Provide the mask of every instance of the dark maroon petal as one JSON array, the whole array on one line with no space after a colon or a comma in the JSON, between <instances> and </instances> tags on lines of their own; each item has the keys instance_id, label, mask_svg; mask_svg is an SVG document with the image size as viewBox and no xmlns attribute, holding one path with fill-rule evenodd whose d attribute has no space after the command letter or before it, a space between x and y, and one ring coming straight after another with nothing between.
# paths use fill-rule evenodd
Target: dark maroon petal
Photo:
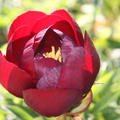
<instances>
[{"instance_id":1,"label":"dark maroon petal","mask_svg":"<svg viewBox=\"0 0 120 120\"><path fill-rule=\"evenodd\" d=\"M27 104L34 110L40 114L46 116L50 117L52 116L56 116L66 113L73 105L79 101L80 101L81 97L80 91L76 90L66 89L62 89L46 90L42 90L32 89L28 89L30 90L26 90L22 93L24 94L24 99Z\"/></svg>"},{"instance_id":2,"label":"dark maroon petal","mask_svg":"<svg viewBox=\"0 0 120 120\"><path fill-rule=\"evenodd\" d=\"M32 74L33 77L35 77L34 72L35 74L33 61L35 55L36 57L36 54L41 53L42 56L42 53L46 52L50 52L51 51L51 47L54 46L55 46L55 50L57 50L60 45L60 40L61 38L50 28L49 27L46 31L46 29L40 32L35 36L26 42L26 43L24 47L20 60L21 61L20 63L20 67L25 70L29 72L31 74ZM35 50L36 48L36 52Z\"/></svg>"},{"instance_id":3,"label":"dark maroon petal","mask_svg":"<svg viewBox=\"0 0 120 120\"><path fill-rule=\"evenodd\" d=\"M67 59L66 60L63 64L63 67L62 67L60 79L57 86L60 88L64 88L75 89L81 90L83 92L87 91L86 89L88 88L89 90L91 86L90 85L90 78L89 80L90 73L84 70L85 60L85 52L83 48L81 47L74 47L74 48L71 52Z\"/></svg>"},{"instance_id":4,"label":"dark maroon petal","mask_svg":"<svg viewBox=\"0 0 120 120\"><path fill-rule=\"evenodd\" d=\"M86 70L90 71L93 76L93 83L94 81L96 76L99 70L100 66L100 60L95 48L92 41L91 40L88 35L86 31L85 33L84 40L84 47L86 52L85 59L86 66L85 67Z\"/></svg>"},{"instance_id":5,"label":"dark maroon petal","mask_svg":"<svg viewBox=\"0 0 120 120\"><path fill-rule=\"evenodd\" d=\"M56 29L62 32L68 36L72 39L75 40L75 37L74 32L70 24L65 20L60 20L62 21L57 22L52 26L51 27L52 29Z\"/></svg>"},{"instance_id":6,"label":"dark maroon petal","mask_svg":"<svg viewBox=\"0 0 120 120\"><path fill-rule=\"evenodd\" d=\"M41 41L41 36L40 38L40 42L36 51L38 54L38 52L42 53L51 52L51 47L54 46L55 47L55 51L56 51L59 49L57 48L61 46L61 39L59 35L50 28L48 29L47 30L42 40Z\"/></svg>"},{"instance_id":7,"label":"dark maroon petal","mask_svg":"<svg viewBox=\"0 0 120 120\"><path fill-rule=\"evenodd\" d=\"M34 58L34 65L36 74L36 78L39 80L42 76L44 74L48 71L54 67L58 66L61 64L59 62L51 58L43 58L43 56L39 54L37 54Z\"/></svg>"},{"instance_id":8,"label":"dark maroon petal","mask_svg":"<svg viewBox=\"0 0 120 120\"><path fill-rule=\"evenodd\" d=\"M39 89L46 89L55 88L58 82L60 75L60 70L62 69L57 67L60 66L61 63L60 62L55 60L51 58L44 58L39 54L37 54L34 59L34 63L36 75L36 79L38 80L37 87Z\"/></svg>"},{"instance_id":9,"label":"dark maroon petal","mask_svg":"<svg viewBox=\"0 0 120 120\"><path fill-rule=\"evenodd\" d=\"M6 55L7 60L8 60L16 64L19 64L21 56L22 53L26 42L28 41L29 38L30 40L30 32L31 32L28 26L22 26L18 28L14 33L11 38L11 39L8 44Z\"/></svg>"},{"instance_id":10,"label":"dark maroon petal","mask_svg":"<svg viewBox=\"0 0 120 120\"><path fill-rule=\"evenodd\" d=\"M75 116L79 115L87 110L92 102L93 95L92 94L92 90L90 90L88 94L85 96L84 97L82 100L81 102L80 100L80 104L76 107L75 106L75 110L74 108L69 112L65 114L67 115L75 115L73 116L77 115Z\"/></svg>"},{"instance_id":11,"label":"dark maroon petal","mask_svg":"<svg viewBox=\"0 0 120 120\"><path fill-rule=\"evenodd\" d=\"M77 24L69 14L64 10L58 10L54 11L51 15L57 15L61 17L65 20L69 22L69 23L72 27L72 28L74 31L75 36L76 40L76 43L79 45L83 45L83 37L80 29L78 25Z\"/></svg>"},{"instance_id":12,"label":"dark maroon petal","mask_svg":"<svg viewBox=\"0 0 120 120\"><path fill-rule=\"evenodd\" d=\"M26 43L23 50L20 61L20 65L19 66L23 69L30 73L32 76L33 78L34 76L34 66L33 62L34 56L34 48L33 50L34 37L32 38L26 42Z\"/></svg>"},{"instance_id":13,"label":"dark maroon petal","mask_svg":"<svg viewBox=\"0 0 120 120\"><path fill-rule=\"evenodd\" d=\"M34 40L33 48L35 52L36 51L39 45L39 44L42 40L46 33L49 28L49 27L45 29L44 29L36 34Z\"/></svg>"},{"instance_id":14,"label":"dark maroon petal","mask_svg":"<svg viewBox=\"0 0 120 120\"><path fill-rule=\"evenodd\" d=\"M20 62L20 66L21 68L26 70L27 71L31 74L32 74L33 77L35 77L35 76L34 72L35 73L34 69L35 71L34 66L33 60L34 58L36 49L37 49L39 44L43 38L46 32L46 30L42 30L44 31L41 31L35 36L29 39L23 47L22 56L21 54Z\"/></svg>"},{"instance_id":15,"label":"dark maroon petal","mask_svg":"<svg viewBox=\"0 0 120 120\"><path fill-rule=\"evenodd\" d=\"M71 38L67 36L63 33L62 38L62 47L61 45L62 59L64 63L65 61L71 53L72 51L75 47L75 45ZM60 33L59 35L61 36Z\"/></svg>"},{"instance_id":16,"label":"dark maroon petal","mask_svg":"<svg viewBox=\"0 0 120 120\"><path fill-rule=\"evenodd\" d=\"M46 14L43 13L39 11L29 11L27 12L26 12L16 18L12 24L10 28L10 30L8 36L8 40L9 40L11 36L16 30L18 28L24 25L26 25L30 27L30 29L31 29L38 19L39 19L46 15Z\"/></svg>"},{"instance_id":17,"label":"dark maroon petal","mask_svg":"<svg viewBox=\"0 0 120 120\"><path fill-rule=\"evenodd\" d=\"M61 66L57 67L54 67L48 71L47 70L39 80L37 84L37 88L40 89L52 89L56 88L57 85L60 77L61 70Z\"/></svg>"},{"instance_id":18,"label":"dark maroon petal","mask_svg":"<svg viewBox=\"0 0 120 120\"><path fill-rule=\"evenodd\" d=\"M0 82L9 92L18 97L22 97L23 93L22 95L22 91L28 89L28 88L32 88L36 85L34 85L34 81L32 79L30 75L23 70L19 68L15 65L9 62L1 55L0 56Z\"/></svg>"}]
</instances>

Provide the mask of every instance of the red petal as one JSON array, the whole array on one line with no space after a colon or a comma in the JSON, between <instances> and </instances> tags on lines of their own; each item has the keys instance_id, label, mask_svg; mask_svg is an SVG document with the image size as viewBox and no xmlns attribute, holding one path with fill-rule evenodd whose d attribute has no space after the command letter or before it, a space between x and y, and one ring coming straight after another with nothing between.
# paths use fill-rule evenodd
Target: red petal
<instances>
[{"instance_id":1,"label":"red petal","mask_svg":"<svg viewBox=\"0 0 120 120\"><path fill-rule=\"evenodd\" d=\"M85 33L84 40L84 47L86 51L85 61L86 65L86 69L92 73L93 75L93 82L99 70L100 66L100 60L95 48L92 41L91 40L88 35L86 31Z\"/></svg>"},{"instance_id":2,"label":"red petal","mask_svg":"<svg viewBox=\"0 0 120 120\"><path fill-rule=\"evenodd\" d=\"M83 37L80 29L78 25L77 24L69 14L64 10L56 10L58 11L54 11L51 15L56 15L60 16L65 20L69 22L69 23L72 27L73 28L76 40L76 43L79 45L83 45Z\"/></svg>"},{"instance_id":3,"label":"red petal","mask_svg":"<svg viewBox=\"0 0 120 120\"><path fill-rule=\"evenodd\" d=\"M12 24L10 28L10 30L8 36L8 41L10 39L11 35L15 32L18 27L25 25L27 25L32 28L33 26L36 22L36 21L44 16L45 16L45 14L39 11L30 11L26 12L16 18Z\"/></svg>"},{"instance_id":4,"label":"red petal","mask_svg":"<svg viewBox=\"0 0 120 120\"><path fill-rule=\"evenodd\" d=\"M61 31L68 36L74 40L75 40L74 32L71 26L67 21L63 20L58 22L57 22L50 28L55 29L57 29Z\"/></svg>"},{"instance_id":5,"label":"red petal","mask_svg":"<svg viewBox=\"0 0 120 120\"><path fill-rule=\"evenodd\" d=\"M23 51L25 43L27 42L30 37L30 32L31 32L29 27L27 26L22 26L20 27L16 30L12 36L10 41L9 42L7 49L6 58L10 61L16 64L17 63L19 63L21 55Z\"/></svg>"},{"instance_id":6,"label":"red petal","mask_svg":"<svg viewBox=\"0 0 120 120\"><path fill-rule=\"evenodd\" d=\"M48 15L44 17L36 22L36 23L33 27L33 31L32 29L33 33L37 33L42 30L47 28L52 25L53 25L57 22L63 20L65 20L59 16L55 15Z\"/></svg>"},{"instance_id":7,"label":"red petal","mask_svg":"<svg viewBox=\"0 0 120 120\"><path fill-rule=\"evenodd\" d=\"M33 88L34 85L30 75L23 70L19 68L15 65L9 62L1 55L0 56L0 83L11 93L16 96L21 97L22 97L22 91L27 89L29 88Z\"/></svg>"},{"instance_id":8,"label":"red petal","mask_svg":"<svg viewBox=\"0 0 120 120\"><path fill-rule=\"evenodd\" d=\"M80 101L81 97L81 95L79 91L77 90L62 89L48 90L42 90L32 89L28 89L30 90L25 90L23 93L24 98L26 103L34 110L40 114L46 116L50 117L53 116L57 116L63 114L69 110L76 102Z\"/></svg>"},{"instance_id":9,"label":"red petal","mask_svg":"<svg viewBox=\"0 0 120 120\"><path fill-rule=\"evenodd\" d=\"M69 56L68 55L68 60L67 58L64 64L63 62L63 66L61 72L60 80L58 84L58 87L61 88L77 89L84 93L84 92L88 92L89 91L91 87L91 83L89 78L91 74L89 74L91 73L84 70L85 60L85 52L83 48L81 47L75 47L71 52Z\"/></svg>"}]
</instances>

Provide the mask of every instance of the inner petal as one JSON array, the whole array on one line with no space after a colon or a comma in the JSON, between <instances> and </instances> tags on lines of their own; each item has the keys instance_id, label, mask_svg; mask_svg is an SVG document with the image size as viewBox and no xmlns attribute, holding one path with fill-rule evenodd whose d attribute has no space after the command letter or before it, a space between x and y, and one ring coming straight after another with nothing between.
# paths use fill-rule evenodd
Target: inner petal
<instances>
[{"instance_id":1,"label":"inner petal","mask_svg":"<svg viewBox=\"0 0 120 120\"><path fill-rule=\"evenodd\" d=\"M41 54L37 54L34 58L34 62L33 60L35 71L37 81L38 80L48 71L54 67L59 66L61 63L58 61L51 58L43 58Z\"/></svg>"},{"instance_id":2,"label":"inner petal","mask_svg":"<svg viewBox=\"0 0 120 120\"><path fill-rule=\"evenodd\" d=\"M43 54L44 53L51 52L51 47L54 46L55 48L55 53L57 51L60 46L61 48L61 40L62 40L60 36L50 28L48 28L42 39L39 43L37 48L35 52L35 54L39 53ZM39 39L38 37L37 40ZM36 39L35 42L36 44Z\"/></svg>"},{"instance_id":3,"label":"inner petal","mask_svg":"<svg viewBox=\"0 0 120 120\"><path fill-rule=\"evenodd\" d=\"M63 62L65 61L67 57L71 54L72 50L74 49L76 45L73 41L73 39L72 39L68 36L62 32L58 30L54 29L55 32L60 36L62 40L61 49L61 58Z\"/></svg>"},{"instance_id":4,"label":"inner petal","mask_svg":"<svg viewBox=\"0 0 120 120\"><path fill-rule=\"evenodd\" d=\"M36 48L36 53L34 57L34 63L37 79L38 80L37 87L39 89L51 89L56 88L56 87L58 84L60 78L62 66L64 65L62 65L66 60L68 56L69 58L69 56L75 47L76 46L72 39L68 36L66 35L62 32L58 30L56 30L48 29L44 36L43 38L40 42L37 49ZM54 38L52 38L48 39L51 34L50 34L51 32L53 36L51 37L56 37L56 39ZM47 32L50 32L49 35ZM48 34L48 38L47 39L47 34ZM53 42L50 42L52 41L53 39ZM51 41L49 40L51 39ZM51 44L48 44L49 43Z\"/></svg>"},{"instance_id":5,"label":"inner petal","mask_svg":"<svg viewBox=\"0 0 120 120\"><path fill-rule=\"evenodd\" d=\"M37 88L40 89L51 89L56 88L56 87L58 83L58 81L60 77L61 70L61 66L57 67L54 67L48 71L45 72L45 73L40 79L37 84Z\"/></svg>"},{"instance_id":6,"label":"inner petal","mask_svg":"<svg viewBox=\"0 0 120 120\"><path fill-rule=\"evenodd\" d=\"M60 74L61 67L60 69L61 64L60 62L51 58L45 58L41 57L40 53L39 55L38 53L36 57L35 55L34 62L35 69L36 75L36 79L38 80L37 87L39 89L48 89L55 88L56 84L57 85Z\"/></svg>"}]
</instances>

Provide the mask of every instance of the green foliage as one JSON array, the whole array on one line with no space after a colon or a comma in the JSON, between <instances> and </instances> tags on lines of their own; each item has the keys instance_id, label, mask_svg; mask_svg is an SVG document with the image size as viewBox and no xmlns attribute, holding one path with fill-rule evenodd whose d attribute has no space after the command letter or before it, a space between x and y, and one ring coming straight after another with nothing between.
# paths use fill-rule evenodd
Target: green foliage
<instances>
[{"instance_id":1,"label":"green foliage","mask_svg":"<svg viewBox=\"0 0 120 120\"><path fill-rule=\"evenodd\" d=\"M92 90L94 95L92 104L88 110L81 115L86 120L120 120L120 92L119 94L120 88L120 73L119 75L120 67L120 34L119 36L120 30L120 19L119 21L120 15L120 0L115 0L113 1L107 0L54 0L0 0L0 49L5 55L6 49L7 33L10 25L15 18L22 13L29 10L39 10L44 12L49 13L57 9L67 9L70 13L76 20L81 27L83 34L86 29L94 41L94 43L99 53L101 60L101 69L97 78L96 82L93 86ZM0 86L0 120L54 120L57 118L49 118L41 116L36 113L24 104L23 100L13 96L7 92L4 88Z\"/></svg>"},{"instance_id":2,"label":"green foliage","mask_svg":"<svg viewBox=\"0 0 120 120\"><path fill-rule=\"evenodd\" d=\"M113 20L117 18L118 16L119 18L120 8L120 1L118 0L113 1L115 2L108 0L103 0L104 5L103 3L103 9L101 9L105 12L103 12L106 16L107 17L111 20Z\"/></svg>"},{"instance_id":3,"label":"green foliage","mask_svg":"<svg viewBox=\"0 0 120 120\"><path fill-rule=\"evenodd\" d=\"M13 115L14 113L19 119L24 120L33 120L32 116L24 111L24 110L19 107L15 106L11 105L13 106L9 106L7 107L12 113L13 111Z\"/></svg>"}]
</instances>

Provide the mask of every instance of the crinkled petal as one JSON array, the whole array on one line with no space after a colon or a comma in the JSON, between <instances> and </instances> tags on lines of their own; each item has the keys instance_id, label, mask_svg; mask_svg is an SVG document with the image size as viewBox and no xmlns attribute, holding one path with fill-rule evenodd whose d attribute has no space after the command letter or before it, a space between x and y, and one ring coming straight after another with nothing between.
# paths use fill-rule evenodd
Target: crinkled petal
<instances>
[{"instance_id":1,"label":"crinkled petal","mask_svg":"<svg viewBox=\"0 0 120 120\"><path fill-rule=\"evenodd\" d=\"M34 58L34 64L35 68L36 78L38 80L37 87L39 89L46 89L55 88L56 85L59 79L60 73L60 69L57 67L61 65L61 64L60 62L55 60L51 58L44 58L39 54L37 54Z\"/></svg>"},{"instance_id":2,"label":"crinkled petal","mask_svg":"<svg viewBox=\"0 0 120 120\"><path fill-rule=\"evenodd\" d=\"M30 75L23 70L19 68L15 65L7 61L4 57L5 56L0 55L0 82L9 92L18 97L22 97L23 96L22 91L27 89L29 88L33 88L35 86L33 81Z\"/></svg>"},{"instance_id":3,"label":"crinkled petal","mask_svg":"<svg viewBox=\"0 0 120 120\"><path fill-rule=\"evenodd\" d=\"M46 116L50 117L53 116L57 116L65 113L75 104L79 101L80 101L81 97L81 95L80 91L76 90L66 89L61 89L45 90L29 89L30 90L25 90L23 93L25 102L34 110L40 114Z\"/></svg>"},{"instance_id":4,"label":"crinkled petal","mask_svg":"<svg viewBox=\"0 0 120 120\"><path fill-rule=\"evenodd\" d=\"M34 58L34 66L35 68L36 78L39 80L42 76L44 74L48 71L54 67L58 66L61 64L59 62L51 58L44 58L39 54L37 54Z\"/></svg>"},{"instance_id":5,"label":"crinkled petal","mask_svg":"<svg viewBox=\"0 0 120 120\"><path fill-rule=\"evenodd\" d=\"M8 36L8 40L9 40L11 36L16 30L18 28L21 26L26 25L32 28L34 24L35 24L37 20L42 18L42 17L46 15L45 13L38 11L29 11L27 12L26 12L16 18L12 24L10 28L10 30Z\"/></svg>"},{"instance_id":6,"label":"crinkled petal","mask_svg":"<svg viewBox=\"0 0 120 120\"><path fill-rule=\"evenodd\" d=\"M84 46L86 53L85 58L85 62L86 64L85 69L91 72L93 79L92 77L93 81L93 83L95 79L100 67L100 60L95 48L92 41L91 40L88 35L86 31L85 33L84 40Z\"/></svg>"},{"instance_id":7,"label":"crinkled petal","mask_svg":"<svg viewBox=\"0 0 120 120\"><path fill-rule=\"evenodd\" d=\"M57 67L54 67L48 71L47 70L44 74L39 80L37 84L37 88L40 89L52 89L56 88L57 85L60 77L61 70L61 66Z\"/></svg>"},{"instance_id":8,"label":"crinkled petal","mask_svg":"<svg viewBox=\"0 0 120 120\"><path fill-rule=\"evenodd\" d=\"M76 43L79 45L83 45L83 37L80 29L78 25L77 24L69 14L64 10L58 10L54 11L51 15L57 15L61 17L65 20L69 22L69 23L72 27L72 28L74 31L75 36L76 40Z\"/></svg>"}]
</instances>

